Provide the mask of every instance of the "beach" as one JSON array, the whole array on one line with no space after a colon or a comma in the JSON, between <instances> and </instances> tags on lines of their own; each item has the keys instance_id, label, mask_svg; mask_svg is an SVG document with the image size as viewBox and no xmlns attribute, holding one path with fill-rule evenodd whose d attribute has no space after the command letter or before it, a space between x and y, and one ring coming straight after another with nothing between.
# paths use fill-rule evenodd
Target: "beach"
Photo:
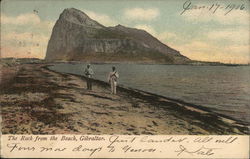
<instances>
[{"instance_id":1,"label":"beach","mask_svg":"<svg viewBox=\"0 0 250 159\"><path fill-rule=\"evenodd\" d=\"M201 109L191 104L180 101L173 100L154 94L130 88L118 87L117 95L111 95L108 83L97 80L93 80L93 91L86 90L86 79L82 76L57 72L49 70L48 67L54 63L47 64L41 63L36 64L21 64L16 66L4 67L2 73L0 98L1 104L2 130L2 134L105 134L138 135L168 135L172 134L179 135L215 135L238 134L249 134L249 130L246 124L217 114L205 109Z\"/></svg>"}]
</instances>

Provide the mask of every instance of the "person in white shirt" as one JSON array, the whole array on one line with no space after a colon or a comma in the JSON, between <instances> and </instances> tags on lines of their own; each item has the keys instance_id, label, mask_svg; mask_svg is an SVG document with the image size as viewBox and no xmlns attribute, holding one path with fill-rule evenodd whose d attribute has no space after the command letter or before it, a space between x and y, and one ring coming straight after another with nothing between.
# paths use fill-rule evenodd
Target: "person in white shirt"
<instances>
[{"instance_id":1,"label":"person in white shirt","mask_svg":"<svg viewBox=\"0 0 250 159\"><path fill-rule=\"evenodd\" d=\"M108 80L111 86L111 94L116 94L116 89L117 83L119 76L118 72L117 72L115 67L113 65L112 70L113 71L109 73Z\"/></svg>"},{"instance_id":2,"label":"person in white shirt","mask_svg":"<svg viewBox=\"0 0 250 159\"><path fill-rule=\"evenodd\" d=\"M90 67L90 63L89 65L88 63L87 68L85 68L84 73L87 78L86 80L87 84L87 88L88 90L92 90L92 77L94 73L92 69Z\"/></svg>"}]
</instances>

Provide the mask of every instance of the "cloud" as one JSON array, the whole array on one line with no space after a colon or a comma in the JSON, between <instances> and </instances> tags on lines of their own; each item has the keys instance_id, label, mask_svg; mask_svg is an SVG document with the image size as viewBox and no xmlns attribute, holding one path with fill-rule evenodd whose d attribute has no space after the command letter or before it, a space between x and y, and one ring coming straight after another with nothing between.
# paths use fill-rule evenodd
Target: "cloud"
<instances>
[{"instance_id":1,"label":"cloud","mask_svg":"<svg viewBox=\"0 0 250 159\"><path fill-rule=\"evenodd\" d=\"M223 30L215 31L208 32L207 37L210 39L218 41L222 41L221 40L234 43L247 44L250 42L249 31L250 30L244 29L233 28L231 29L227 29Z\"/></svg>"},{"instance_id":2,"label":"cloud","mask_svg":"<svg viewBox=\"0 0 250 159\"><path fill-rule=\"evenodd\" d=\"M250 56L249 51L250 53L250 46L249 44L245 45L239 44L223 46L219 45L215 45L211 43L206 41L202 41L195 39L191 41L190 41L183 45L177 45L174 43L170 43L174 48L178 50L184 55L194 60L209 61L215 61L227 63L249 63L250 61Z\"/></svg>"},{"instance_id":3,"label":"cloud","mask_svg":"<svg viewBox=\"0 0 250 159\"><path fill-rule=\"evenodd\" d=\"M243 45L231 45L226 47L224 51L226 52L224 53L232 56L236 58L235 59L241 58L242 60L250 62L250 44L247 44Z\"/></svg>"},{"instance_id":4,"label":"cloud","mask_svg":"<svg viewBox=\"0 0 250 159\"><path fill-rule=\"evenodd\" d=\"M249 26L249 22L250 16L249 12L245 10L234 10L229 13L225 15L226 11L222 10L223 9L218 10L214 13L210 11L203 9L194 9L192 10L187 10L182 16L185 20L195 22L193 23L205 22L209 22L214 21L224 25L236 24L247 25Z\"/></svg>"},{"instance_id":5,"label":"cloud","mask_svg":"<svg viewBox=\"0 0 250 159\"><path fill-rule=\"evenodd\" d=\"M150 21L159 16L160 14L159 10L155 8L144 9L142 8L133 8L131 9L125 9L124 11L124 15L126 19L133 20Z\"/></svg>"},{"instance_id":6,"label":"cloud","mask_svg":"<svg viewBox=\"0 0 250 159\"><path fill-rule=\"evenodd\" d=\"M94 20L98 21L99 22L104 25L108 26L112 26L117 24L117 22L113 19L107 15L106 14L102 14L87 10L85 10L85 12L88 16Z\"/></svg>"},{"instance_id":7,"label":"cloud","mask_svg":"<svg viewBox=\"0 0 250 159\"><path fill-rule=\"evenodd\" d=\"M19 57L17 58L25 57L29 57L44 58L47 46L48 40L50 36L52 29L53 26L55 22L45 20L41 20L39 16L35 14L31 13L26 13L28 14L22 14L18 16L15 17L11 16L7 16L3 14L1 16L2 25L1 26L1 56L4 57Z\"/></svg>"},{"instance_id":8,"label":"cloud","mask_svg":"<svg viewBox=\"0 0 250 159\"><path fill-rule=\"evenodd\" d=\"M228 61L231 63L250 63L250 44L246 44L244 45L232 45L225 47L224 51L223 49L224 56L228 56L226 57L231 60Z\"/></svg>"},{"instance_id":9,"label":"cloud","mask_svg":"<svg viewBox=\"0 0 250 159\"><path fill-rule=\"evenodd\" d=\"M27 14L22 14L16 17L12 17L4 15L1 16L1 23L4 24L9 24L20 25L33 24L35 25L40 23L41 21L39 16L35 14L31 13L25 13Z\"/></svg>"},{"instance_id":10,"label":"cloud","mask_svg":"<svg viewBox=\"0 0 250 159\"><path fill-rule=\"evenodd\" d=\"M4 28L8 28L10 26L18 28L25 28L22 30L26 30L28 28L34 29L36 28L40 31L42 31L47 30L45 31L51 30L55 23L55 22L50 21L46 20L41 20L39 16L33 13L25 13L27 14L22 14L16 17L11 16L7 16L3 14L1 16L1 22L2 26L1 26L4 30Z\"/></svg>"}]
</instances>

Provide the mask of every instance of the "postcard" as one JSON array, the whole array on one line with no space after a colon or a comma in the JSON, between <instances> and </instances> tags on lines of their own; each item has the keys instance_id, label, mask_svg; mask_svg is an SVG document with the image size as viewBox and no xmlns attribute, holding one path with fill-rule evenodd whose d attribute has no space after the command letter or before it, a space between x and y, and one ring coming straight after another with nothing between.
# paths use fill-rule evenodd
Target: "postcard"
<instances>
[{"instance_id":1,"label":"postcard","mask_svg":"<svg viewBox=\"0 0 250 159\"><path fill-rule=\"evenodd\" d=\"M1 104L1 158L8 158L249 158L250 98L250 4L249 0L129 0L13 0L1 0L0 100Z\"/></svg>"}]
</instances>

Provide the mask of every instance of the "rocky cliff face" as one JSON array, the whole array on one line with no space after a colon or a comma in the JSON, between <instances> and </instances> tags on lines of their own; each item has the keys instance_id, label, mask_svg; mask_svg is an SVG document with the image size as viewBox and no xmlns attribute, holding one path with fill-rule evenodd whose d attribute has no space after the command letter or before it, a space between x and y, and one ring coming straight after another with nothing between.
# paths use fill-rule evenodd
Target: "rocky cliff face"
<instances>
[{"instance_id":1,"label":"rocky cliff face","mask_svg":"<svg viewBox=\"0 0 250 159\"><path fill-rule=\"evenodd\" d=\"M177 51L167 46L145 31L137 29L125 27L120 25L113 27L106 27L91 19L84 13L76 9L73 8L69 9L65 9L57 21L53 29L52 34L47 47L46 60L54 60L93 61L97 62L122 61L144 62L165 63L185 63L191 60L182 55Z\"/></svg>"}]
</instances>

